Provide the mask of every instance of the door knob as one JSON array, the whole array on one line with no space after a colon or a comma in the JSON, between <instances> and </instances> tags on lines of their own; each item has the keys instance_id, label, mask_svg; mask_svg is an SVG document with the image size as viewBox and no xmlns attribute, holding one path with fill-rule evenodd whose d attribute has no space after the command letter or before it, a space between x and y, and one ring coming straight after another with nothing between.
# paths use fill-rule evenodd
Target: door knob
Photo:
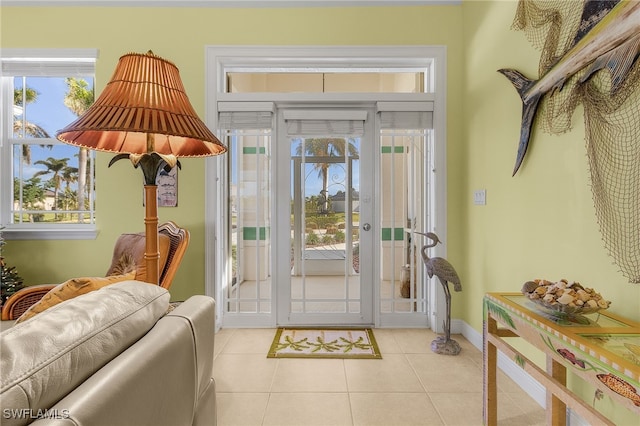
<instances>
[{"instance_id":1,"label":"door knob","mask_svg":"<svg viewBox=\"0 0 640 426\"><path fill-rule=\"evenodd\" d=\"M369 223L365 223L362 227L364 231L369 231L371 229L371 225Z\"/></svg>"}]
</instances>

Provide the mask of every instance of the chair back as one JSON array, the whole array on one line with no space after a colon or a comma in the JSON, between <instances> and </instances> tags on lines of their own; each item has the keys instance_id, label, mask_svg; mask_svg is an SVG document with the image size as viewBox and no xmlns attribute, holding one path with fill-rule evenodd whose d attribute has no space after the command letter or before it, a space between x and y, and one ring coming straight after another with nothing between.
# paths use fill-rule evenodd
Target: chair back
<instances>
[{"instance_id":1,"label":"chair back","mask_svg":"<svg viewBox=\"0 0 640 426\"><path fill-rule=\"evenodd\" d=\"M160 274L159 281L160 286L167 289L171 286L174 277L189 244L190 238L190 234L188 230L178 227L174 222L170 221L158 225L158 232L168 236L170 241L166 263ZM36 303L46 294L57 285L54 284L44 284L40 285L29 286L21 289L8 298L2 306L0 316L2 320L15 320L25 311L31 306Z\"/></svg>"},{"instance_id":2,"label":"chair back","mask_svg":"<svg viewBox=\"0 0 640 426\"><path fill-rule=\"evenodd\" d=\"M189 244L190 238L190 234L188 230L178 227L172 220L158 225L158 232L168 236L170 240L170 245L167 260L163 270L160 272L159 285L167 290L171 286L173 279Z\"/></svg>"}]
</instances>

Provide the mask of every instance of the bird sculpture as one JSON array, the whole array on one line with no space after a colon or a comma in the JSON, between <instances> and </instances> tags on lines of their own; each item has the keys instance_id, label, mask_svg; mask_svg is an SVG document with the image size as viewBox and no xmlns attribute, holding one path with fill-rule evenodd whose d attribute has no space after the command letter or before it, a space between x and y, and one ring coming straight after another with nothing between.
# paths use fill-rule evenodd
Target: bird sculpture
<instances>
[{"instance_id":1,"label":"bird sculpture","mask_svg":"<svg viewBox=\"0 0 640 426\"><path fill-rule=\"evenodd\" d=\"M451 332L451 294L448 283L452 283L456 292L462 291L461 281L453 266L445 259L440 257L434 257L430 258L427 253L428 249L435 246L441 242L436 234L431 232L424 233L415 232L433 241L423 246L421 252L423 261L429 278L436 276L443 287L446 301L446 318L443 325L445 336L440 336L431 343L431 350L437 353L449 355L457 355L461 349L458 343L450 338Z\"/></svg>"}]
</instances>

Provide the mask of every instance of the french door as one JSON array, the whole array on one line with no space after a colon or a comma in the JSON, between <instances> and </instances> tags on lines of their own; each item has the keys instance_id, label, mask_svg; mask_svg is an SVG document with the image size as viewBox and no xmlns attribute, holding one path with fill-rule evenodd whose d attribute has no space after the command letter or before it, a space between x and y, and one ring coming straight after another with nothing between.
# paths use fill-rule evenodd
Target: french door
<instances>
[{"instance_id":1,"label":"french door","mask_svg":"<svg viewBox=\"0 0 640 426\"><path fill-rule=\"evenodd\" d=\"M227 155L207 159L205 244L207 254L205 290L217 299L217 325L225 327L270 327L278 325L331 325L370 324L381 327L431 327L438 332L443 319L444 298L437 283L426 276L419 252L425 241L417 232L434 231L446 242L446 107L446 50L441 47L360 46L356 47L270 47L212 46L207 49L207 120L229 148ZM446 243L429 250L430 256L446 256Z\"/></svg>"},{"instance_id":2,"label":"french door","mask_svg":"<svg viewBox=\"0 0 640 426\"><path fill-rule=\"evenodd\" d=\"M427 104L405 105L418 110L397 112L398 104L378 103L359 106L346 106L336 103L310 109L290 103L280 109L277 104L256 104L251 107L259 111L220 112L220 124L226 128L224 139L229 148L226 169L221 183L225 195L220 199L220 221L224 223L221 270L224 277L222 299L226 324L237 326L279 325L387 325L424 326L428 319L430 298L434 297L432 282L426 276L419 252L425 242L416 231L434 230L435 207L432 117Z\"/></svg>"},{"instance_id":3,"label":"french door","mask_svg":"<svg viewBox=\"0 0 640 426\"><path fill-rule=\"evenodd\" d=\"M282 220L278 227L279 246L289 246L290 257L285 265L283 255L278 269L277 312L278 323L292 325L320 325L373 324L374 271L375 267L373 248L374 225L373 175L374 129L368 119L373 112L362 109L328 107L321 109L286 109L279 112L278 163L289 167L278 167L278 195L288 194L286 203L278 203L283 211L277 214Z\"/></svg>"}]
</instances>

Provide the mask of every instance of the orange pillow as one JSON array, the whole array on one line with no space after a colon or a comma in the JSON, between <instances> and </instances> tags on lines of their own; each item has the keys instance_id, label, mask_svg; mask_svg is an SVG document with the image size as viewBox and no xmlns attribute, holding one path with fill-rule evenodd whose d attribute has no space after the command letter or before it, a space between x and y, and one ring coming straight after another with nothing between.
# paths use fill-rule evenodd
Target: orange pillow
<instances>
[{"instance_id":1,"label":"orange pillow","mask_svg":"<svg viewBox=\"0 0 640 426\"><path fill-rule=\"evenodd\" d=\"M117 275L106 277L90 277L74 278L58 285L45 294L41 300L37 302L24 312L15 322L18 323L26 320L49 308L58 304L66 300L71 299L79 295L85 294L103 287L107 285L122 281L131 280L135 279L135 270L125 275Z\"/></svg>"},{"instance_id":2,"label":"orange pillow","mask_svg":"<svg viewBox=\"0 0 640 426\"><path fill-rule=\"evenodd\" d=\"M128 256L132 257L135 262L135 267L136 273L135 280L147 282L147 276L146 263L144 257L146 243L144 233L137 233L133 234L129 233L120 235L116 242L114 249L111 265L106 274L108 276L120 273L123 259ZM169 252L170 244L170 239L167 235L158 233L158 250L160 254L158 275L160 276L166 264Z\"/></svg>"}]
</instances>

